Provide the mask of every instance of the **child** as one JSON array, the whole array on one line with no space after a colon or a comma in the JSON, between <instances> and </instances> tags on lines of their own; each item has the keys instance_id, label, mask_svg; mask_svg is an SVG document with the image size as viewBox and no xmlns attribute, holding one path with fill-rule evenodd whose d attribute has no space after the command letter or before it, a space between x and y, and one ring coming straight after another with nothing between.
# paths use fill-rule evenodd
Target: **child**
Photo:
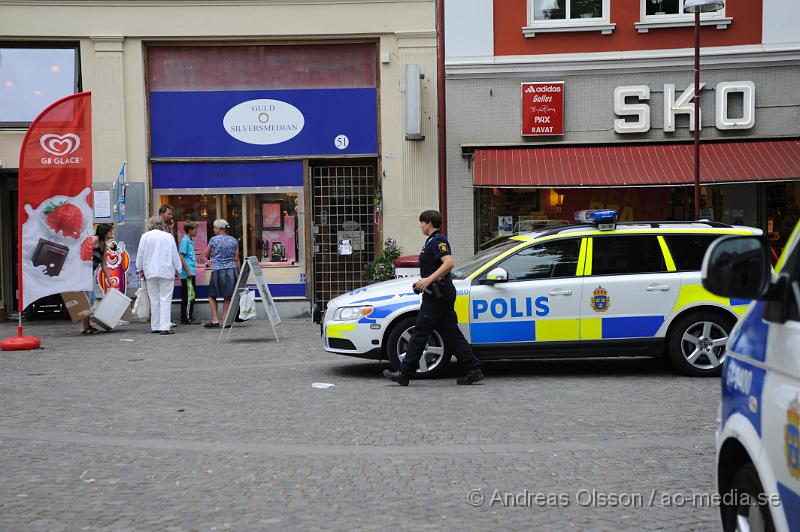
<instances>
[{"instance_id":1,"label":"child","mask_svg":"<svg viewBox=\"0 0 800 532\"><path fill-rule=\"evenodd\" d=\"M182 289L181 298L181 324L188 324L195 325L200 324L200 321L194 320L193 313L194 305L196 261L194 245L194 238L197 233L198 224L193 221L186 221L183 228L185 233L180 242L179 247L179 255L182 263L181 280Z\"/></svg>"}]
</instances>

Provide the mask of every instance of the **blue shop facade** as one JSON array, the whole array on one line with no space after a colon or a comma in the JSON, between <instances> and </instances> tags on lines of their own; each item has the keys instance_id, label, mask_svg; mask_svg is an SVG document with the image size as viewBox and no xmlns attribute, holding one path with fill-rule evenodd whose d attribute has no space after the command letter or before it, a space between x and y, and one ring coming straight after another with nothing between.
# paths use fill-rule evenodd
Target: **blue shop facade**
<instances>
[{"instance_id":1,"label":"blue shop facade","mask_svg":"<svg viewBox=\"0 0 800 532\"><path fill-rule=\"evenodd\" d=\"M148 50L148 84L151 211L167 203L174 207L176 239L183 238L185 221L192 220L200 224L194 247L198 256L197 299L207 298L211 266L201 258L213 231L213 220L221 217L230 223L230 234L239 240L241 257L256 256L275 299L324 301L364 283L364 263L372 260L380 231L374 205L379 190L378 171L379 160L377 50L376 42L341 44L197 46L151 46ZM343 239L351 240L352 254L342 255L338 243Z\"/></svg>"}]
</instances>

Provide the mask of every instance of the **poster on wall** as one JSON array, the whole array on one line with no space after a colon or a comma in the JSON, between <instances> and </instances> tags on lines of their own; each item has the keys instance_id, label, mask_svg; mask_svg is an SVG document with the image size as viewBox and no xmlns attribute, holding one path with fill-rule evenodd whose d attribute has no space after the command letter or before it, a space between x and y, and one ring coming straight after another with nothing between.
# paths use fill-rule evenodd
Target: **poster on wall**
<instances>
[{"instance_id":1,"label":"poster on wall","mask_svg":"<svg viewBox=\"0 0 800 532\"><path fill-rule=\"evenodd\" d=\"M564 129L564 82L527 82L521 84L522 110L522 116L521 120L522 126L521 136L533 136L564 135Z\"/></svg>"},{"instance_id":2,"label":"poster on wall","mask_svg":"<svg viewBox=\"0 0 800 532\"><path fill-rule=\"evenodd\" d=\"M50 105L33 121L24 138L20 155L19 174L19 244L20 284L19 288L20 308L24 308L39 298L63 292L90 291L93 286L92 272L93 228L91 104L91 93L85 92L68 96Z\"/></svg>"},{"instance_id":3,"label":"poster on wall","mask_svg":"<svg viewBox=\"0 0 800 532\"><path fill-rule=\"evenodd\" d=\"M498 236L507 235L513 234L513 216L498 216Z\"/></svg>"}]
</instances>

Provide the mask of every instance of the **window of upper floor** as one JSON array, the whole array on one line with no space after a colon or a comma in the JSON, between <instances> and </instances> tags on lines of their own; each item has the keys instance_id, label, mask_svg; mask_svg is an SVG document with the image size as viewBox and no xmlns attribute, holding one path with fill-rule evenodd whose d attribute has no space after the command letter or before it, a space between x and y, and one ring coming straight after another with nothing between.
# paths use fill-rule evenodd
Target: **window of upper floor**
<instances>
[{"instance_id":1,"label":"window of upper floor","mask_svg":"<svg viewBox=\"0 0 800 532\"><path fill-rule=\"evenodd\" d=\"M610 22L610 0L528 0L528 26L522 29L525 37L534 37L536 33L549 32L598 31L604 34L610 34L614 29L615 25Z\"/></svg>"},{"instance_id":2,"label":"window of upper floor","mask_svg":"<svg viewBox=\"0 0 800 532\"><path fill-rule=\"evenodd\" d=\"M685 13L684 8L685 0L640 0L640 20L634 25L640 33L645 33L652 29L692 26L694 22L694 13ZM731 23L731 19L725 16L725 7L716 12L702 13L700 17L702 26L715 25L719 29L725 29Z\"/></svg>"},{"instance_id":3,"label":"window of upper floor","mask_svg":"<svg viewBox=\"0 0 800 532\"><path fill-rule=\"evenodd\" d=\"M0 43L0 127L11 128L26 127L49 105L62 98L80 91L78 48L73 44L45 44L41 45Z\"/></svg>"}]
</instances>

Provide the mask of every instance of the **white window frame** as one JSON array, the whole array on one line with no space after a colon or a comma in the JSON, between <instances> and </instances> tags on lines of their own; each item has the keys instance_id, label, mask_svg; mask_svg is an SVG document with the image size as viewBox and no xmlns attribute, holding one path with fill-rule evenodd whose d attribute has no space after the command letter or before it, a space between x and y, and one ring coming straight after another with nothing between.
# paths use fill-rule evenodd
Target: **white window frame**
<instances>
[{"instance_id":1,"label":"white window frame","mask_svg":"<svg viewBox=\"0 0 800 532\"><path fill-rule=\"evenodd\" d=\"M640 0L640 21L633 24L639 33L647 33L650 29L685 27L694 26L694 13L684 13L684 4L685 0L678 0L680 5L679 14L649 15L646 14L647 3L652 0ZM700 26L715 26L719 29L726 29L732 23L732 18L726 16L726 6L717 12L701 13L700 18Z\"/></svg>"},{"instance_id":2,"label":"white window frame","mask_svg":"<svg viewBox=\"0 0 800 532\"><path fill-rule=\"evenodd\" d=\"M528 26L522 28L524 36L529 38L534 37L537 33L554 32L568 32L591 31L599 32L605 35L611 34L614 30L616 25L610 22L610 0L602 0L602 17L570 19L568 16L570 12L571 8L570 4L571 0L564 0L566 9L567 18L560 20L536 20L534 17L534 0L527 0L528 14Z\"/></svg>"}]
</instances>

